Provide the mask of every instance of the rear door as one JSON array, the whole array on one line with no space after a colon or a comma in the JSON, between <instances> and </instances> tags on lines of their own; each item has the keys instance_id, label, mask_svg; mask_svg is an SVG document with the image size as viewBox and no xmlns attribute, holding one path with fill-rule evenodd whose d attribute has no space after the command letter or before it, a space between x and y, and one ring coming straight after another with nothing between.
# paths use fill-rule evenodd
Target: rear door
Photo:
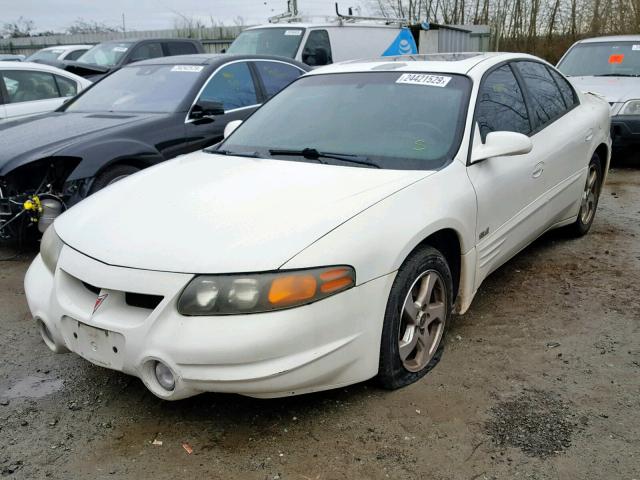
<instances>
[{"instance_id":1,"label":"rear door","mask_svg":"<svg viewBox=\"0 0 640 480\"><path fill-rule=\"evenodd\" d=\"M0 71L0 76L3 82L6 95L5 100L5 112L8 119L12 119L52 111L59 107L65 99L60 93L54 75L48 72L32 70L4 70Z\"/></svg>"},{"instance_id":2,"label":"rear door","mask_svg":"<svg viewBox=\"0 0 640 480\"><path fill-rule=\"evenodd\" d=\"M550 225L577 215L577 207L586 177L586 169L589 162L589 146L594 134L591 116L582 111L574 91L566 79L545 64L532 61L519 61L514 64L520 73L532 107L532 116L535 123L534 148L539 151L544 163L544 175L546 186L546 197Z\"/></svg>"},{"instance_id":3,"label":"rear door","mask_svg":"<svg viewBox=\"0 0 640 480\"><path fill-rule=\"evenodd\" d=\"M522 155L490 158L469 165L467 171L477 195L477 239L478 267L475 284L477 288L485 277L533 240L544 230L546 223L546 212L544 198L545 186L540 149L535 147L530 153ZM511 65L507 63L497 67L487 73L480 84L474 119L475 123L473 148L484 142L488 133L496 131L512 131L531 136L533 129L523 90Z\"/></svg>"},{"instance_id":4,"label":"rear door","mask_svg":"<svg viewBox=\"0 0 640 480\"><path fill-rule=\"evenodd\" d=\"M235 120L245 120L260 104L260 90L257 78L248 61L234 61L226 64L217 69L205 84L193 104L197 104L200 100L222 103L225 113L217 116L212 120L199 121L186 118L186 131L188 146L191 151L201 149L219 142L223 138L224 128L228 122Z\"/></svg>"},{"instance_id":5,"label":"rear door","mask_svg":"<svg viewBox=\"0 0 640 480\"><path fill-rule=\"evenodd\" d=\"M252 62L255 67L261 86L263 96L262 101L266 101L291 83L306 72L296 66L282 61L260 60L256 60Z\"/></svg>"}]
</instances>

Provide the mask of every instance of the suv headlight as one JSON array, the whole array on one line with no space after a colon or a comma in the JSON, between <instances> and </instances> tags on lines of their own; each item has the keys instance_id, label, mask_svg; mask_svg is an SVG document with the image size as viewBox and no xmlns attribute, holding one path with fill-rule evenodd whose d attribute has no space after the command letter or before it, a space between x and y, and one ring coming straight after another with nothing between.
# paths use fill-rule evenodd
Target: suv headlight
<instances>
[{"instance_id":1,"label":"suv headlight","mask_svg":"<svg viewBox=\"0 0 640 480\"><path fill-rule=\"evenodd\" d=\"M40 245L40 253L43 261L47 268L54 274L59 257L64 244L57 234L52 223L52 225L48 227L42 237Z\"/></svg>"},{"instance_id":2,"label":"suv headlight","mask_svg":"<svg viewBox=\"0 0 640 480\"><path fill-rule=\"evenodd\" d=\"M178 303L178 310L182 315L193 316L205 316L259 313L296 307L314 302L346 290L355 285L355 270L349 266L333 266L317 268L250 274L208 275L199 275L193 278L181 294Z\"/></svg>"},{"instance_id":3,"label":"suv headlight","mask_svg":"<svg viewBox=\"0 0 640 480\"><path fill-rule=\"evenodd\" d=\"M618 115L640 115L640 99L636 99L634 100L630 100L625 103L622 107Z\"/></svg>"}]
</instances>

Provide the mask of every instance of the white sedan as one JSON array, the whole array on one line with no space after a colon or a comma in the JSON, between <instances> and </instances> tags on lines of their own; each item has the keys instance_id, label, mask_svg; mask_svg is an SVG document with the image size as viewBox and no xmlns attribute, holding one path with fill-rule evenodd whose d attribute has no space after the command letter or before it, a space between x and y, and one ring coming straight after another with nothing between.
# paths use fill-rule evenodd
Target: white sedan
<instances>
[{"instance_id":1,"label":"white sedan","mask_svg":"<svg viewBox=\"0 0 640 480\"><path fill-rule=\"evenodd\" d=\"M69 72L44 64L28 62L0 62L0 123L4 120L13 120L32 115L53 111L62 105L64 101L74 96L92 84L92 82Z\"/></svg>"},{"instance_id":2,"label":"white sedan","mask_svg":"<svg viewBox=\"0 0 640 480\"><path fill-rule=\"evenodd\" d=\"M552 66L532 56L512 54L459 54L403 57L332 65L305 75L270 100L229 136L217 149L186 155L136 174L105 189L59 217L43 237L41 251L26 275L25 288L30 308L47 346L55 352L73 351L93 363L139 377L155 396L176 400L206 391L233 392L258 397L279 397L339 387L375 377L387 389L414 383L438 363L451 314L465 312L485 277L547 230L563 226L576 235L586 234L592 223L610 159L609 107L601 98L577 92Z\"/></svg>"}]
</instances>

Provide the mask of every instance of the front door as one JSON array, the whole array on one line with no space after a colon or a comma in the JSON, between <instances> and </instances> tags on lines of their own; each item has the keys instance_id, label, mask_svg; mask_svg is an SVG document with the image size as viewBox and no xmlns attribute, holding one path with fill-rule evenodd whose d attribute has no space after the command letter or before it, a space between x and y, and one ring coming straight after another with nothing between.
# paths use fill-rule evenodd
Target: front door
<instances>
[{"instance_id":1,"label":"front door","mask_svg":"<svg viewBox=\"0 0 640 480\"><path fill-rule=\"evenodd\" d=\"M544 231L546 223L544 162L540 157L537 143L533 137L534 147L530 153L522 155L489 158L470 165L467 170L470 179L476 191L478 212L477 217L476 239L478 266L475 285L476 289L486 276L510 258ZM532 129L522 90L509 64L505 64L490 72L481 83L475 115L475 131L473 148L484 142L488 133L495 131L513 131L529 135Z\"/></svg>"},{"instance_id":2,"label":"front door","mask_svg":"<svg viewBox=\"0 0 640 480\"><path fill-rule=\"evenodd\" d=\"M198 150L217 143L223 139L223 134L226 124L234 120L245 120L259 105L259 92L254 75L247 61L240 61L227 64L215 72L205 85L194 103L196 105L200 101L218 102L223 105L225 113L214 118L201 120L186 119L186 133L188 145L191 151Z\"/></svg>"}]
</instances>

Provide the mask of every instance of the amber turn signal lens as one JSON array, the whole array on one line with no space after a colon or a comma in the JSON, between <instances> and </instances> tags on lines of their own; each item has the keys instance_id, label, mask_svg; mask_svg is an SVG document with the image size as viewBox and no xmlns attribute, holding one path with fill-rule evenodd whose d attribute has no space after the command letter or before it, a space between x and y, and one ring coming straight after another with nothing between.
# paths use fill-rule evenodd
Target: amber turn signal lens
<instances>
[{"instance_id":1,"label":"amber turn signal lens","mask_svg":"<svg viewBox=\"0 0 640 480\"><path fill-rule=\"evenodd\" d=\"M320 274L320 279L322 283L320 289L322 293L332 293L350 286L353 285L354 280L350 269L344 268L337 268L335 269L326 271Z\"/></svg>"},{"instance_id":2,"label":"amber turn signal lens","mask_svg":"<svg viewBox=\"0 0 640 480\"><path fill-rule=\"evenodd\" d=\"M272 305L283 305L290 304L314 298L316 293L317 283L313 275L307 274L300 274L298 275L290 275L278 278L272 282L268 297L269 301Z\"/></svg>"}]
</instances>

